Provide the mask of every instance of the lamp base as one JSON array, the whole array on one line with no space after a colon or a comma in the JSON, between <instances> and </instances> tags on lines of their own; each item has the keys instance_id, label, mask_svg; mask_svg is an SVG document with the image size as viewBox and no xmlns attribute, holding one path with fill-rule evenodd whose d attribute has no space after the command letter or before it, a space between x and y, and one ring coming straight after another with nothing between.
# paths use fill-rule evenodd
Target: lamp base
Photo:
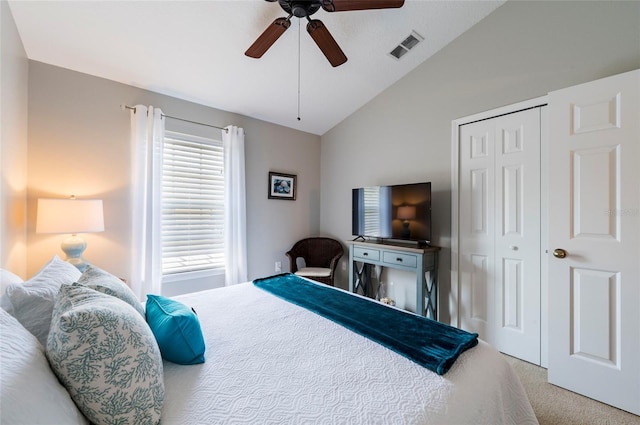
<instances>
[{"instance_id":1,"label":"lamp base","mask_svg":"<svg viewBox=\"0 0 640 425\"><path fill-rule=\"evenodd\" d=\"M404 220L402 224L402 231L401 235L402 239L406 239L406 240L410 239L410 233L409 224L410 224L408 220Z\"/></svg>"},{"instance_id":2,"label":"lamp base","mask_svg":"<svg viewBox=\"0 0 640 425\"><path fill-rule=\"evenodd\" d=\"M67 258L64 260L77 267L82 273L90 263L85 261L82 255L87 246L86 241L82 238L76 235L72 235L63 240L61 244L61 250L65 253Z\"/></svg>"}]
</instances>

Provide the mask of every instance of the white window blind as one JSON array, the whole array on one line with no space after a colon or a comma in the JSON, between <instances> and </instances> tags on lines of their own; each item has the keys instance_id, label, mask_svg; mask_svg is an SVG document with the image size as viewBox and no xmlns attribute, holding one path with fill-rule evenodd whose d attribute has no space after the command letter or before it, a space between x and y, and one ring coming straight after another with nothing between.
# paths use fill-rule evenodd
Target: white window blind
<instances>
[{"instance_id":1,"label":"white window blind","mask_svg":"<svg viewBox=\"0 0 640 425\"><path fill-rule=\"evenodd\" d=\"M222 142L205 138L166 131L163 150L162 213L162 269L164 275L205 270L224 270L224 163Z\"/></svg>"}]
</instances>

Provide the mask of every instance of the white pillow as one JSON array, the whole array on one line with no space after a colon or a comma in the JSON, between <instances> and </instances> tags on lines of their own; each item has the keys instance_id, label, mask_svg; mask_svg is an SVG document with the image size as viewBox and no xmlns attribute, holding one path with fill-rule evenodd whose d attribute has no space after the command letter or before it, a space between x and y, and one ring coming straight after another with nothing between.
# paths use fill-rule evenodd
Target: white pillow
<instances>
[{"instance_id":1,"label":"white pillow","mask_svg":"<svg viewBox=\"0 0 640 425\"><path fill-rule=\"evenodd\" d=\"M29 331L34 335L43 346L45 345L50 325L54 301L58 291L62 284L71 284L79 279L81 272L74 266L62 260L56 255L35 275L30 279L22 284L10 284L0 302L0 306L12 315Z\"/></svg>"},{"instance_id":2,"label":"white pillow","mask_svg":"<svg viewBox=\"0 0 640 425\"><path fill-rule=\"evenodd\" d=\"M12 284L20 284L24 281L18 276L8 270L0 269L0 297L4 295L8 286Z\"/></svg>"},{"instance_id":3,"label":"white pillow","mask_svg":"<svg viewBox=\"0 0 640 425\"><path fill-rule=\"evenodd\" d=\"M116 297L79 285L62 285L57 296L47 343L46 355L52 368L78 407L92 423L101 424L140 425L144 424L153 425L159 423L164 399L163 364L158 346L151 330L139 313L130 305Z\"/></svg>"},{"instance_id":4,"label":"white pillow","mask_svg":"<svg viewBox=\"0 0 640 425\"><path fill-rule=\"evenodd\" d=\"M0 424L84 424L88 423L71 399L65 388L61 385L50 368L41 345L37 341L17 320L0 308L0 387L1 395Z\"/></svg>"}]
</instances>

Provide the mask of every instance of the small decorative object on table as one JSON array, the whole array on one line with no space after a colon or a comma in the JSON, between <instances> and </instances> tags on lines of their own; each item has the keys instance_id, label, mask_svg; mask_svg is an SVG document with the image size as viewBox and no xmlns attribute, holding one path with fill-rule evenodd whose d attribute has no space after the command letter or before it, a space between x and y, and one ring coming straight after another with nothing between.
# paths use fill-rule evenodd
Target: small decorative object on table
<instances>
[{"instance_id":1,"label":"small decorative object on table","mask_svg":"<svg viewBox=\"0 0 640 425\"><path fill-rule=\"evenodd\" d=\"M386 282L382 281L380 281L378 287L378 289L376 299L382 303L388 305L395 306L395 302L390 296Z\"/></svg>"}]
</instances>

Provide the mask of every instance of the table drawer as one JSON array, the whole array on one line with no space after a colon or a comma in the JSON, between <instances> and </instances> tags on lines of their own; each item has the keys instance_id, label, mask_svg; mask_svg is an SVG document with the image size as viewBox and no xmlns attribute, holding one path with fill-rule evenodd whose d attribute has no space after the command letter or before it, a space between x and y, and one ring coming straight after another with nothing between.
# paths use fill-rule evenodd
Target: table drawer
<instances>
[{"instance_id":1,"label":"table drawer","mask_svg":"<svg viewBox=\"0 0 640 425\"><path fill-rule=\"evenodd\" d=\"M400 265L408 267L417 267L417 257L416 255L397 252L393 252L385 251L383 254L383 262L386 263L396 265Z\"/></svg>"},{"instance_id":2,"label":"table drawer","mask_svg":"<svg viewBox=\"0 0 640 425\"><path fill-rule=\"evenodd\" d=\"M360 247L355 246L354 249L354 258L358 258L371 261L380 261L380 252L379 250Z\"/></svg>"}]
</instances>

